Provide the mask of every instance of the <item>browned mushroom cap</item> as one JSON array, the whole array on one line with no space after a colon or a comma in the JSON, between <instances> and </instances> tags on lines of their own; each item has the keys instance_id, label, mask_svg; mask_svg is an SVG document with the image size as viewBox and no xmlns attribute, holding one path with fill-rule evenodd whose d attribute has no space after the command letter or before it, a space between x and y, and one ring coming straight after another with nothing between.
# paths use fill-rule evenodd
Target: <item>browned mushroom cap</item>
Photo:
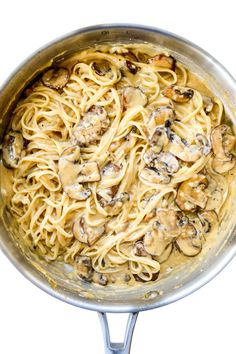
<instances>
[{"instance_id":1,"label":"browned mushroom cap","mask_svg":"<svg viewBox=\"0 0 236 354\"><path fill-rule=\"evenodd\" d=\"M189 101L193 96L194 95L194 91L192 89L184 87L176 86L177 85L173 85L166 87L162 92L162 93L164 96L169 98L176 102L181 103L185 103Z\"/></svg>"},{"instance_id":2,"label":"browned mushroom cap","mask_svg":"<svg viewBox=\"0 0 236 354\"><path fill-rule=\"evenodd\" d=\"M104 60L100 60L102 61L94 62L92 63L91 67L95 72L96 74L100 76L104 76L111 70L109 62Z\"/></svg>"},{"instance_id":3,"label":"browned mushroom cap","mask_svg":"<svg viewBox=\"0 0 236 354\"><path fill-rule=\"evenodd\" d=\"M128 86L123 89L123 94L124 104L125 108L129 108L137 106L145 106L147 103L147 96L143 93L141 89L135 87L129 86Z\"/></svg>"},{"instance_id":4,"label":"browned mushroom cap","mask_svg":"<svg viewBox=\"0 0 236 354\"><path fill-rule=\"evenodd\" d=\"M232 157L230 154L230 152L233 148L234 147L236 138L232 135L230 127L224 124L218 126L214 128L211 134L211 139L213 151L217 159L224 161L230 161Z\"/></svg>"},{"instance_id":5,"label":"browned mushroom cap","mask_svg":"<svg viewBox=\"0 0 236 354\"><path fill-rule=\"evenodd\" d=\"M232 169L235 165L236 159L230 152L234 148L236 137L231 134L231 130L229 126L225 125L220 125L213 129L211 136L212 146L215 157L213 158L212 165L213 170L218 173L225 173Z\"/></svg>"},{"instance_id":6,"label":"browned mushroom cap","mask_svg":"<svg viewBox=\"0 0 236 354\"><path fill-rule=\"evenodd\" d=\"M157 126L164 125L170 127L172 123L176 118L176 114L173 108L169 106L163 106L157 109L152 112L147 123L147 127L150 139L153 135L157 127Z\"/></svg>"},{"instance_id":7,"label":"browned mushroom cap","mask_svg":"<svg viewBox=\"0 0 236 354\"><path fill-rule=\"evenodd\" d=\"M206 114L210 113L212 111L214 104L214 103L210 97L206 96L202 96L203 100L203 107Z\"/></svg>"},{"instance_id":8,"label":"browned mushroom cap","mask_svg":"<svg viewBox=\"0 0 236 354\"><path fill-rule=\"evenodd\" d=\"M147 256L147 253L145 249L143 241L136 241L133 248L134 254L137 256Z\"/></svg>"},{"instance_id":9,"label":"browned mushroom cap","mask_svg":"<svg viewBox=\"0 0 236 354\"><path fill-rule=\"evenodd\" d=\"M198 213L198 216L200 220L203 227L203 229L205 233L209 233L213 231L217 225L218 223L218 217L215 211L211 210L212 211L204 211L200 213Z\"/></svg>"},{"instance_id":10,"label":"browned mushroom cap","mask_svg":"<svg viewBox=\"0 0 236 354\"><path fill-rule=\"evenodd\" d=\"M44 73L42 77L42 81L44 85L50 88L58 90L59 89L63 89L61 88L65 87L69 80L69 73L67 69L65 68L51 68Z\"/></svg>"},{"instance_id":11,"label":"browned mushroom cap","mask_svg":"<svg viewBox=\"0 0 236 354\"><path fill-rule=\"evenodd\" d=\"M124 204L130 200L130 196L129 193L125 192L123 192L116 197L108 201L103 198L100 198L99 203L100 201L100 205L104 208L108 215L113 216L119 214Z\"/></svg>"},{"instance_id":12,"label":"browned mushroom cap","mask_svg":"<svg viewBox=\"0 0 236 354\"><path fill-rule=\"evenodd\" d=\"M93 275L93 271L92 264L90 257L86 256L79 255L75 257L75 265L78 276L84 280L91 281Z\"/></svg>"},{"instance_id":13,"label":"browned mushroom cap","mask_svg":"<svg viewBox=\"0 0 236 354\"><path fill-rule=\"evenodd\" d=\"M212 167L214 171L220 174L222 174L226 173L232 169L234 168L236 161L235 157L232 156L232 159L229 161L223 161L216 158L215 157L212 161Z\"/></svg>"},{"instance_id":14,"label":"browned mushroom cap","mask_svg":"<svg viewBox=\"0 0 236 354\"><path fill-rule=\"evenodd\" d=\"M194 226L191 224L187 224L182 230L182 231L181 235L177 238L176 243L176 245L180 252L184 254L186 256L192 257L197 255L201 252L202 248L202 241Z\"/></svg>"},{"instance_id":15,"label":"browned mushroom cap","mask_svg":"<svg viewBox=\"0 0 236 354\"><path fill-rule=\"evenodd\" d=\"M94 244L104 233L105 229L104 225L100 226L93 227L87 224L84 218L85 217L82 217L74 223L73 228L73 233L76 239L83 243L85 243L89 245L90 246Z\"/></svg>"},{"instance_id":16,"label":"browned mushroom cap","mask_svg":"<svg viewBox=\"0 0 236 354\"><path fill-rule=\"evenodd\" d=\"M98 272L94 272L92 279L93 282L100 285L105 286L108 284L108 277L104 274Z\"/></svg>"},{"instance_id":17,"label":"browned mushroom cap","mask_svg":"<svg viewBox=\"0 0 236 354\"><path fill-rule=\"evenodd\" d=\"M9 131L5 136L3 141L2 152L3 163L6 168L15 168L18 166L21 156L22 151L24 146L24 140L21 133L12 131Z\"/></svg>"},{"instance_id":18,"label":"browned mushroom cap","mask_svg":"<svg viewBox=\"0 0 236 354\"><path fill-rule=\"evenodd\" d=\"M207 179L204 175L200 174L197 175L181 183L177 193L176 202L180 209L184 211L189 211L194 212L197 208L201 208L201 209L205 208L207 201L208 198L206 193L205 190L208 184L208 180Z\"/></svg>"},{"instance_id":19,"label":"browned mushroom cap","mask_svg":"<svg viewBox=\"0 0 236 354\"><path fill-rule=\"evenodd\" d=\"M89 189L83 187L80 183L89 182L100 181L100 175L98 167L95 162L90 162L82 164L79 163L80 159L80 147L74 146L64 150L61 155L59 159L58 165L59 175L64 191L73 199L80 200L86 200L90 196L91 192Z\"/></svg>"},{"instance_id":20,"label":"browned mushroom cap","mask_svg":"<svg viewBox=\"0 0 236 354\"><path fill-rule=\"evenodd\" d=\"M85 113L83 118L80 122L78 126L73 129L72 137L71 139L73 144L76 144L80 146L87 146L91 143L93 143L100 140L102 136L106 131L110 125L110 121L108 117L107 118L107 113L105 109L101 106L93 106L89 111Z\"/></svg>"},{"instance_id":21,"label":"browned mushroom cap","mask_svg":"<svg viewBox=\"0 0 236 354\"><path fill-rule=\"evenodd\" d=\"M176 61L174 57L165 55L166 54L161 54L157 55L148 59L147 62L149 64L151 64L159 67L163 67L168 69L175 70Z\"/></svg>"}]
</instances>

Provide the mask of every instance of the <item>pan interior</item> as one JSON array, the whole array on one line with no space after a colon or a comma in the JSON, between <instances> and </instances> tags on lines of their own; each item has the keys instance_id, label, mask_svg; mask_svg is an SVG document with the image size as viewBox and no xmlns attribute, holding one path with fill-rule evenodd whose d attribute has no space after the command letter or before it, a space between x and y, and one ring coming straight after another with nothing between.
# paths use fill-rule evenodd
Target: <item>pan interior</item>
<instances>
[{"instance_id":1,"label":"pan interior","mask_svg":"<svg viewBox=\"0 0 236 354\"><path fill-rule=\"evenodd\" d=\"M235 228L234 211L236 206L235 189L233 185L230 207L213 242L209 243L200 255L189 259L173 269L169 268L159 281L149 284L143 284L133 287L124 286L117 288L111 286L103 287L80 281L77 279L71 266L58 262L47 263L39 259L21 244L11 220L11 216L7 210L2 210L4 222L0 226L0 243L3 250L20 271L37 285L49 293L63 300L75 305L87 308L114 311L129 311L142 310L163 305L175 300L193 291L208 281L214 275L224 267L234 254L235 250L233 243ZM236 91L236 85L230 76L214 59L191 44L170 34L160 31L146 28L125 26L101 26L79 31L56 42L41 50L22 65L13 75L3 88L0 98L1 124L0 132L2 136L10 114L20 94L25 87L36 78L43 69L63 59L72 53L98 43L116 42L123 43L142 43L147 42L167 49L176 59L182 62L194 73L207 82L209 88L223 101L226 113L235 125Z\"/></svg>"}]
</instances>

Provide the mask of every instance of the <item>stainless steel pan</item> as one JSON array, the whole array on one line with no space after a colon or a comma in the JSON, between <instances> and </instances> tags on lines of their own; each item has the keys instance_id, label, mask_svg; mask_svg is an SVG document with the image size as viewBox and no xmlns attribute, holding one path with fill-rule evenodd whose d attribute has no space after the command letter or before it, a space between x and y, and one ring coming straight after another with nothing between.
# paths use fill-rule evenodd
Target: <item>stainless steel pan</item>
<instances>
[{"instance_id":1,"label":"stainless steel pan","mask_svg":"<svg viewBox=\"0 0 236 354\"><path fill-rule=\"evenodd\" d=\"M20 272L37 286L49 294L72 305L98 312L103 325L106 353L117 353L124 354L129 352L133 331L137 316L140 311L148 310L169 304L190 294L205 284L223 269L236 253L236 246L234 239L236 222L233 217L235 208L235 202L233 202L215 242L209 251L199 257L193 258L189 266L178 270L168 277L162 279L158 282L153 284L145 284L133 289L122 288L115 291L109 288L100 289L92 284L82 283L72 280L68 280L69 267L55 263L47 264L36 260L26 249L24 253L18 244L17 235L13 235L0 223L0 246L4 253ZM62 59L69 54L96 43L109 42L148 42L166 47L178 59L187 65L195 72L208 82L209 86L224 103L226 111L235 126L236 96L236 83L233 78L222 65L206 52L192 43L171 33L159 29L135 25L118 25L101 25L80 29L43 47L19 66L2 87L0 93L0 132L2 136L16 101L23 89L46 67ZM121 313L130 313L126 331L124 343L111 343L109 333L106 312ZM5 224L10 224L10 217L7 211L4 211Z\"/></svg>"}]
</instances>

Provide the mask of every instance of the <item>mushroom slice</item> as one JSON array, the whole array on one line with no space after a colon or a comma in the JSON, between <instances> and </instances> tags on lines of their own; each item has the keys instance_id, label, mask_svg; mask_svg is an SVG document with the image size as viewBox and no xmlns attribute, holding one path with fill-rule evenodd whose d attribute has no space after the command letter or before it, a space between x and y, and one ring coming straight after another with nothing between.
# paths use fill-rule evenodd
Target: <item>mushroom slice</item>
<instances>
[{"instance_id":1,"label":"mushroom slice","mask_svg":"<svg viewBox=\"0 0 236 354\"><path fill-rule=\"evenodd\" d=\"M119 214L124 204L130 200L130 196L127 192L123 192L118 196L109 201L107 201L103 198L101 198L99 202L100 202L101 206L104 208L108 215L112 216L115 215Z\"/></svg>"},{"instance_id":2,"label":"mushroom slice","mask_svg":"<svg viewBox=\"0 0 236 354\"><path fill-rule=\"evenodd\" d=\"M109 162L109 163L105 165L102 171L102 177L109 178L113 178L117 177L117 176L121 170L121 167L116 164L115 164L111 162Z\"/></svg>"},{"instance_id":3,"label":"mushroom slice","mask_svg":"<svg viewBox=\"0 0 236 354\"><path fill-rule=\"evenodd\" d=\"M236 158L231 155L231 160L229 161L225 161L215 158L213 158L212 163L212 167L214 171L220 174L222 174L226 173L232 169L234 168L236 162Z\"/></svg>"},{"instance_id":4,"label":"mushroom slice","mask_svg":"<svg viewBox=\"0 0 236 354\"><path fill-rule=\"evenodd\" d=\"M81 256L76 256L75 259L76 264L75 264L78 275L84 280L91 281L93 274L93 270L92 265L91 258L87 256L85 256L79 255Z\"/></svg>"},{"instance_id":5,"label":"mushroom slice","mask_svg":"<svg viewBox=\"0 0 236 354\"><path fill-rule=\"evenodd\" d=\"M215 211L211 210L212 211L204 211L200 213L198 213L198 216L203 227L203 229L205 233L209 233L213 231L218 224L218 217Z\"/></svg>"},{"instance_id":6,"label":"mushroom slice","mask_svg":"<svg viewBox=\"0 0 236 354\"><path fill-rule=\"evenodd\" d=\"M169 143L166 131L164 127L157 127L154 133L150 139L149 138L149 142L153 150L158 153Z\"/></svg>"},{"instance_id":7,"label":"mushroom slice","mask_svg":"<svg viewBox=\"0 0 236 354\"><path fill-rule=\"evenodd\" d=\"M154 163L155 168L162 171L166 171L169 175L173 175L175 173L179 170L179 163L175 156L172 153L168 152L163 152L159 154L155 160Z\"/></svg>"},{"instance_id":8,"label":"mushroom slice","mask_svg":"<svg viewBox=\"0 0 236 354\"><path fill-rule=\"evenodd\" d=\"M2 152L3 163L6 168L15 168L18 166L21 156L22 151L24 146L24 140L21 133L13 131L9 131L5 136L3 141Z\"/></svg>"},{"instance_id":9,"label":"mushroom slice","mask_svg":"<svg viewBox=\"0 0 236 354\"><path fill-rule=\"evenodd\" d=\"M101 76L105 76L111 69L108 61L102 60L104 61L94 62L92 63L91 68L94 70L97 75Z\"/></svg>"},{"instance_id":10,"label":"mushroom slice","mask_svg":"<svg viewBox=\"0 0 236 354\"><path fill-rule=\"evenodd\" d=\"M104 274L98 272L94 272L92 279L93 282L100 285L105 286L108 284L108 277Z\"/></svg>"},{"instance_id":11,"label":"mushroom slice","mask_svg":"<svg viewBox=\"0 0 236 354\"><path fill-rule=\"evenodd\" d=\"M156 212L156 221L153 225L153 229L157 229L169 237L176 237L180 235L181 230L178 224L178 222L177 213L173 210L163 210L161 209Z\"/></svg>"},{"instance_id":12,"label":"mushroom slice","mask_svg":"<svg viewBox=\"0 0 236 354\"><path fill-rule=\"evenodd\" d=\"M161 171L157 169L154 167L145 167L140 173L139 175L140 179L147 182L156 183L161 183L168 184L170 181L170 177L167 172L163 170Z\"/></svg>"},{"instance_id":13,"label":"mushroom slice","mask_svg":"<svg viewBox=\"0 0 236 354\"><path fill-rule=\"evenodd\" d=\"M175 70L176 61L174 57L165 55L166 54L159 54L155 56L148 59L147 62L149 64L151 64L159 67L163 67L168 69Z\"/></svg>"},{"instance_id":14,"label":"mushroom slice","mask_svg":"<svg viewBox=\"0 0 236 354\"><path fill-rule=\"evenodd\" d=\"M138 256L147 256L147 253L145 249L143 241L138 241L136 242L135 243L133 249L135 255Z\"/></svg>"},{"instance_id":15,"label":"mushroom slice","mask_svg":"<svg viewBox=\"0 0 236 354\"><path fill-rule=\"evenodd\" d=\"M196 145L189 146L187 142L183 141L179 136L173 133L168 133L168 137L170 141L169 147L169 151L183 161L188 162L194 162L198 160L201 157L202 153L201 149Z\"/></svg>"},{"instance_id":16,"label":"mushroom slice","mask_svg":"<svg viewBox=\"0 0 236 354\"><path fill-rule=\"evenodd\" d=\"M163 90L162 93L164 96L169 98L178 103L185 103L189 101L193 96L194 95L194 91L192 89L184 87L182 87L174 85L170 85Z\"/></svg>"},{"instance_id":17,"label":"mushroom slice","mask_svg":"<svg viewBox=\"0 0 236 354\"><path fill-rule=\"evenodd\" d=\"M207 179L204 175L200 174L197 175L181 183L178 190L176 199L176 203L179 207L181 210L195 212L198 207L202 209L204 209L206 205L208 198L206 193L205 190L208 184L208 180Z\"/></svg>"},{"instance_id":18,"label":"mushroom slice","mask_svg":"<svg viewBox=\"0 0 236 354\"><path fill-rule=\"evenodd\" d=\"M59 175L64 191L73 199L80 200L85 200L89 197L91 193L90 189L84 187L79 183L84 182L89 182L96 181L100 180L100 175L97 164L94 162L90 162L83 164L79 164L80 156L80 149L78 146L74 146L68 148L63 151L59 159L58 165Z\"/></svg>"},{"instance_id":19,"label":"mushroom slice","mask_svg":"<svg viewBox=\"0 0 236 354\"><path fill-rule=\"evenodd\" d=\"M197 145L198 143L199 147L204 155L208 155L209 154L211 150L211 146L209 141L205 135L201 134L197 134L196 137Z\"/></svg>"},{"instance_id":20,"label":"mushroom slice","mask_svg":"<svg viewBox=\"0 0 236 354\"><path fill-rule=\"evenodd\" d=\"M155 259L161 264L167 261L171 254L173 249L173 245L171 242L164 250L160 256L156 256Z\"/></svg>"},{"instance_id":21,"label":"mushroom slice","mask_svg":"<svg viewBox=\"0 0 236 354\"><path fill-rule=\"evenodd\" d=\"M138 69L137 66L130 61L128 60L126 60L126 65L130 73L132 73L134 75L136 74Z\"/></svg>"},{"instance_id":22,"label":"mushroom slice","mask_svg":"<svg viewBox=\"0 0 236 354\"><path fill-rule=\"evenodd\" d=\"M135 87L129 86L123 89L123 93L124 103L125 108L131 108L139 105L144 107L147 103L147 98L145 94L143 93L141 89Z\"/></svg>"},{"instance_id":23,"label":"mushroom slice","mask_svg":"<svg viewBox=\"0 0 236 354\"><path fill-rule=\"evenodd\" d=\"M170 127L172 123L176 118L176 114L174 110L171 106L163 106L159 108L158 108L152 112L147 123L147 127L150 138L152 138L153 135L157 127L157 126L164 125Z\"/></svg>"},{"instance_id":24,"label":"mushroom slice","mask_svg":"<svg viewBox=\"0 0 236 354\"><path fill-rule=\"evenodd\" d=\"M42 77L42 81L45 86L56 90L61 89L64 87L65 87L69 80L69 73L67 69L65 68L51 68L44 73Z\"/></svg>"},{"instance_id":25,"label":"mushroom slice","mask_svg":"<svg viewBox=\"0 0 236 354\"><path fill-rule=\"evenodd\" d=\"M98 165L96 162L88 162L78 165L78 171L77 182L81 183L90 182L96 182L101 180L99 179L101 179L99 170Z\"/></svg>"},{"instance_id":26,"label":"mushroom slice","mask_svg":"<svg viewBox=\"0 0 236 354\"><path fill-rule=\"evenodd\" d=\"M232 157L232 155L230 155L230 151L231 151L235 144L235 141L236 137L232 136L230 127L224 124L218 126L214 128L211 134L211 139L213 151L217 159L224 161L231 161Z\"/></svg>"},{"instance_id":27,"label":"mushroom slice","mask_svg":"<svg viewBox=\"0 0 236 354\"><path fill-rule=\"evenodd\" d=\"M104 233L105 229L104 225L100 226L93 227L87 224L84 218L85 217L82 217L74 223L73 228L73 233L76 239L83 243L85 243L89 245L90 246L94 244Z\"/></svg>"},{"instance_id":28,"label":"mushroom slice","mask_svg":"<svg viewBox=\"0 0 236 354\"><path fill-rule=\"evenodd\" d=\"M148 231L145 235L143 239L143 241L144 247L147 253L153 256L160 256L168 245L168 244L173 240L166 236L158 230L156 228L155 230L153 229L152 231Z\"/></svg>"},{"instance_id":29,"label":"mushroom slice","mask_svg":"<svg viewBox=\"0 0 236 354\"><path fill-rule=\"evenodd\" d=\"M202 241L194 226L191 224L187 224L183 229L181 234L176 241L177 248L178 248L180 252L184 254L186 256L192 257L197 255L201 252L202 248Z\"/></svg>"},{"instance_id":30,"label":"mushroom slice","mask_svg":"<svg viewBox=\"0 0 236 354\"><path fill-rule=\"evenodd\" d=\"M214 103L210 97L206 96L202 96L203 102L203 108L206 114L210 113L212 111L214 104Z\"/></svg>"},{"instance_id":31,"label":"mushroom slice","mask_svg":"<svg viewBox=\"0 0 236 354\"><path fill-rule=\"evenodd\" d=\"M85 113L83 118L77 126L73 128L72 139L72 143L81 146L87 146L91 143L93 143L100 140L102 136L106 131L110 125L110 121L108 117L107 118L107 113L105 109L101 106L93 106L89 111Z\"/></svg>"}]
</instances>

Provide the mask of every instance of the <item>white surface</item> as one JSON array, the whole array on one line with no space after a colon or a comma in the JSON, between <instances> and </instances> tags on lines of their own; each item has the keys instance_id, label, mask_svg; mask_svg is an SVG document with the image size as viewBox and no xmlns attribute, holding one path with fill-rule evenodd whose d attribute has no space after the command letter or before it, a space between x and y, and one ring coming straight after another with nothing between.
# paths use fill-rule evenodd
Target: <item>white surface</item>
<instances>
[{"instance_id":1,"label":"white surface","mask_svg":"<svg viewBox=\"0 0 236 354\"><path fill-rule=\"evenodd\" d=\"M235 12L232 1L214 2L200 1L196 2L176 0L156 1L145 0L139 4L131 0L107 1L69 1L64 2L54 1L8 1L1 2L0 36L1 40L0 71L0 84L21 61L39 47L54 38L80 27L100 23L129 22L152 25L172 31L189 39L206 49L226 66L236 78L235 51ZM0 301L0 352L5 354L20 353L28 354L55 353L103 353L103 344L100 326L96 313L75 308L50 297L38 289L21 276L0 251L0 274L1 278ZM175 354L223 353L232 354L236 352L234 335L235 335L234 321L236 314L235 300L236 296L236 258L220 275L209 284L189 297L167 307L140 314L133 339L132 354L150 353ZM114 331L117 337L121 332L119 320L114 323Z\"/></svg>"}]
</instances>

